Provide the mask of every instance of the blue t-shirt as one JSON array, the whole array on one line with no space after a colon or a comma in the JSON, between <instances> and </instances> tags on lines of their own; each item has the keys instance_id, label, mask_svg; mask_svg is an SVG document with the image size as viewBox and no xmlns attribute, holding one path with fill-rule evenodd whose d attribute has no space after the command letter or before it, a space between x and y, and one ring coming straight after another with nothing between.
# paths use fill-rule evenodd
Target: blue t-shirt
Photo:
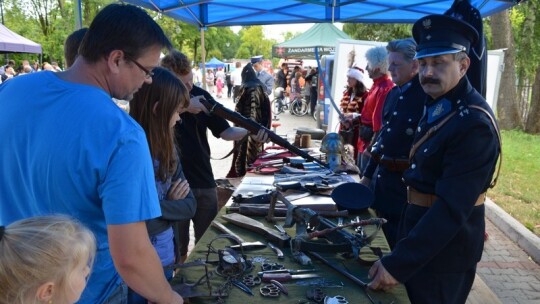
<instances>
[{"instance_id":1,"label":"blue t-shirt","mask_svg":"<svg viewBox=\"0 0 540 304\"><path fill-rule=\"evenodd\" d=\"M98 250L90 279L79 303L102 303L121 282L110 255L107 233L107 225L129 224L161 216L150 155L144 131L131 117L113 103L109 95L98 87L63 81L51 72L41 72L18 77L0 85L0 131L2 143L0 149L0 225L7 225L14 221L32 216L59 213L71 215L89 227L96 235Z\"/></svg>"}]
</instances>

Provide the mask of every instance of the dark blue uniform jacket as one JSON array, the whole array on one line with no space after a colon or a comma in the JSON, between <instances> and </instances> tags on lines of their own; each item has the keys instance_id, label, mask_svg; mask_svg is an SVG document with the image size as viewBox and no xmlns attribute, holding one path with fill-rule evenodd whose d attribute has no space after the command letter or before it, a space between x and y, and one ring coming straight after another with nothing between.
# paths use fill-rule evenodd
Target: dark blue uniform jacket
<instances>
[{"instance_id":1,"label":"dark blue uniform jacket","mask_svg":"<svg viewBox=\"0 0 540 304\"><path fill-rule=\"evenodd\" d=\"M398 227L403 209L407 203L407 197L406 186L402 179L402 171L387 167L388 162L398 160L405 165L408 161L409 153L419 121L423 113L426 96L419 82L417 75L411 81L401 86L395 86L388 94L385 101L383 111L383 126L372 148L372 155L364 172L365 176L374 180L374 190L375 198L372 208L378 211L380 215L388 220L387 224L383 227L389 244L393 249L396 241ZM378 158L383 158L386 162L378 163ZM372 177L378 167L376 178Z\"/></svg>"},{"instance_id":2,"label":"dark blue uniform jacket","mask_svg":"<svg viewBox=\"0 0 540 304\"><path fill-rule=\"evenodd\" d=\"M455 88L437 100L427 99L426 104L426 112L419 124L415 138L415 143L431 128L452 112L457 111L455 115L439 130L419 147L411 161L411 166L404 174L405 183L421 192L435 195L439 197L431 208L408 204L402 222L404 226L405 237L397 243L392 253L381 260L385 267L399 282L406 282L420 270L435 273L461 272L472 269L481 258L484 240L484 205L474 206L478 197L488 189L493 176L500 149L496 130L488 116L480 110L469 108L469 105L477 105L491 112L490 108L477 91L473 89L466 77L463 77Z\"/></svg>"}]
</instances>

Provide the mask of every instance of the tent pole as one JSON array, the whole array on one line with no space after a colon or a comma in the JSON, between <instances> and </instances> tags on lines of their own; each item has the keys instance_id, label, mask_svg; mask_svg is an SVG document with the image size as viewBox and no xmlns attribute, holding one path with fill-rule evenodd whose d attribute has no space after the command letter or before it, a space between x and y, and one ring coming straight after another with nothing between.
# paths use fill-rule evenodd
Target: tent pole
<instances>
[{"instance_id":1,"label":"tent pole","mask_svg":"<svg viewBox=\"0 0 540 304\"><path fill-rule=\"evenodd\" d=\"M75 4L73 9L74 11L75 26L75 30L78 30L82 28L82 3L81 5L82 0L77 0Z\"/></svg>"},{"instance_id":2,"label":"tent pole","mask_svg":"<svg viewBox=\"0 0 540 304\"><path fill-rule=\"evenodd\" d=\"M0 0L0 7L1 21L2 25L6 24L4 22L4 17L3 8L4 0ZM7 64L9 59L8 55L6 52L4 55L5 60L5 64Z\"/></svg>"},{"instance_id":3,"label":"tent pole","mask_svg":"<svg viewBox=\"0 0 540 304\"><path fill-rule=\"evenodd\" d=\"M202 67L201 69L203 89L207 90L206 79L206 69L205 65L206 61L205 59L206 53L205 49L204 32L204 27L200 27L201 43L201 55Z\"/></svg>"}]
</instances>

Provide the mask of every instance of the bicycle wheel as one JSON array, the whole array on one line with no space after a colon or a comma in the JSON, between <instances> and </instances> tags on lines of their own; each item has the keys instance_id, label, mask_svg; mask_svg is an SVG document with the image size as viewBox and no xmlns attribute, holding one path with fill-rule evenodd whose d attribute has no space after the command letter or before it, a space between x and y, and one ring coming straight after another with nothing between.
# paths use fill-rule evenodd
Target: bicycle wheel
<instances>
[{"instance_id":1,"label":"bicycle wheel","mask_svg":"<svg viewBox=\"0 0 540 304\"><path fill-rule=\"evenodd\" d=\"M308 105L305 101L305 100L297 98L297 99L294 100L291 105L291 111L293 115L298 116L303 116L307 114L308 110L309 110Z\"/></svg>"},{"instance_id":2,"label":"bicycle wheel","mask_svg":"<svg viewBox=\"0 0 540 304\"><path fill-rule=\"evenodd\" d=\"M272 114L277 115L281 114L283 111L283 106L281 105L281 101L279 98L275 98L271 103L271 108Z\"/></svg>"}]
</instances>

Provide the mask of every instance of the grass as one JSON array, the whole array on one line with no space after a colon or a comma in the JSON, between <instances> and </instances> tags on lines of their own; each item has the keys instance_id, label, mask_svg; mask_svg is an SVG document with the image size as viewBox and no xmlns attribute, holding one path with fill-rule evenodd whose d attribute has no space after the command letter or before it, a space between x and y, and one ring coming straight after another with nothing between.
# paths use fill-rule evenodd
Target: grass
<instances>
[{"instance_id":1,"label":"grass","mask_svg":"<svg viewBox=\"0 0 540 304\"><path fill-rule=\"evenodd\" d=\"M509 131L502 131L503 153L503 158L501 172L496 186L488 191L488 196L498 205L509 214L538 236L540 236L540 135L535 135L527 134L522 131L513 130Z\"/></svg>"}]
</instances>

